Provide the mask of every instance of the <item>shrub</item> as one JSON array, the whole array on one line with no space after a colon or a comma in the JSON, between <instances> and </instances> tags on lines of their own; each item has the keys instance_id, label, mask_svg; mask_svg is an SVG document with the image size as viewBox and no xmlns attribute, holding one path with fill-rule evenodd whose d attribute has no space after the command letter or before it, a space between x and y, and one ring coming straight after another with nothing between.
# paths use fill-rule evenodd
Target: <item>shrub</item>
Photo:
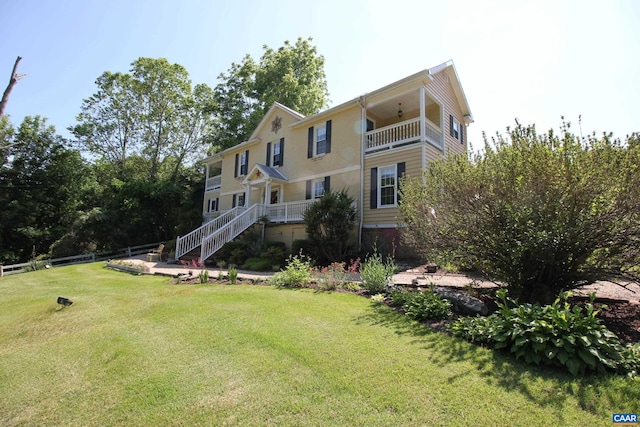
<instances>
[{"instance_id":1,"label":"shrub","mask_svg":"<svg viewBox=\"0 0 640 427\"><path fill-rule=\"evenodd\" d=\"M394 260L389 257L385 263L380 255L374 246L374 253L367 258L360 268L360 274L362 281L362 285L371 295L385 292L388 284L390 283L396 268Z\"/></svg>"},{"instance_id":2,"label":"shrub","mask_svg":"<svg viewBox=\"0 0 640 427\"><path fill-rule=\"evenodd\" d=\"M344 190L337 192L328 191L313 203L304 214L304 221L308 238L315 252L316 257L321 261L336 262L345 258L351 249L352 236L357 220L357 211L355 207L355 200Z\"/></svg>"},{"instance_id":3,"label":"shrub","mask_svg":"<svg viewBox=\"0 0 640 427\"><path fill-rule=\"evenodd\" d=\"M450 301L444 299L438 295L430 291L419 291L405 294L406 298L403 308L407 316L419 321L430 320L441 320L451 317L452 313Z\"/></svg>"},{"instance_id":4,"label":"shrub","mask_svg":"<svg viewBox=\"0 0 640 427\"><path fill-rule=\"evenodd\" d=\"M623 347L617 337L604 326L596 316L597 312L592 305L593 298L584 308L577 306L571 307L567 300L571 293L565 293L550 305L525 304L509 308L508 303L515 304L514 300L508 299L506 290L498 291L499 311L485 318L480 317L460 319L452 325L452 330L455 335L474 342L483 343L498 349L508 350L518 359L522 359L527 363L552 365L566 368L574 375L591 371L617 370L631 373L638 368L637 348Z\"/></svg>"},{"instance_id":5,"label":"shrub","mask_svg":"<svg viewBox=\"0 0 640 427\"><path fill-rule=\"evenodd\" d=\"M268 261L270 266L277 265L283 265L287 257L287 253L285 244L281 242L268 242L264 251L260 254L260 258L266 261Z\"/></svg>"},{"instance_id":6,"label":"shrub","mask_svg":"<svg viewBox=\"0 0 640 427\"><path fill-rule=\"evenodd\" d=\"M287 264L283 270L274 274L272 282L275 286L289 288L301 288L309 285L311 278L311 272L312 266L309 258L300 253L299 255L293 256L289 256Z\"/></svg>"},{"instance_id":7,"label":"shrub","mask_svg":"<svg viewBox=\"0 0 640 427\"><path fill-rule=\"evenodd\" d=\"M441 264L447 260L463 268L469 268L508 285L510 294L522 302L550 304L560 292L613 276L640 279L637 267L638 242L640 238L640 174L637 166L640 162L640 134L633 134L625 143L605 135L599 139L594 138L580 139L570 133L566 124L559 136L550 131L546 134L537 134L535 128L518 124L506 138L499 136L471 161L464 155L453 155L443 160L430 163L423 176L401 180L402 197L399 208L406 226L402 230L403 240L427 258Z\"/></svg>"}]
</instances>

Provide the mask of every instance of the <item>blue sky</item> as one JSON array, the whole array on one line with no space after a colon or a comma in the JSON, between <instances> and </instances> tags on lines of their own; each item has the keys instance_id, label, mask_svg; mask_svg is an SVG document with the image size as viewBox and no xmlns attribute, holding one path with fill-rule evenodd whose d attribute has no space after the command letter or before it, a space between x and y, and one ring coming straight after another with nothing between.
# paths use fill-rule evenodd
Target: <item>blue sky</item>
<instances>
[{"instance_id":1,"label":"blue sky","mask_svg":"<svg viewBox=\"0 0 640 427\"><path fill-rule=\"evenodd\" d=\"M640 1L401 1L331 0L311 2L278 0L267 1L127 0L1 1L0 8L0 90L4 91L16 56L23 56L18 72L28 75L14 87L6 112L17 127L25 115L44 115L67 138L66 128L74 123L83 99L96 92L94 81L103 71L128 71L131 62L140 57L164 57L187 68L194 83L217 84L217 76L248 53L258 60L265 44L277 49L286 40L311 37L323 56L332 105L336 105L421 70L453 59L474 117L468 133L473 148L481 148L483 131L490 135L514 124L515 117L525 124L535 123L539 130L558 129L563 115L576 126L581 113L583 133L610 131L621 137L640 130L638 100L640 93Z\"/></svg>"}]
</instances>

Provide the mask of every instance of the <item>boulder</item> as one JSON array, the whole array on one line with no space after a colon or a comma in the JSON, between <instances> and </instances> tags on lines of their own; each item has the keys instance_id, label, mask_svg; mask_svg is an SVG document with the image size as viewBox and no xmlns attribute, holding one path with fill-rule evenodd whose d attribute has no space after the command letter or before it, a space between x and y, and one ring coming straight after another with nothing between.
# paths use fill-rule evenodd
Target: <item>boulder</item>
<instances>
[{"instance_id":1,"label":"boulder","mask_svg":"<svg viewBox=\"0 0 640 427\"><path fill-rule=\"evenodd\" d=\"M438 286L434 286L433 291L445 299L449 300L452 304L454 311L466 315L474 315L478 314L483 315L487 315L489 311L488 308L483 301L470 295L465 291Z\"/></svg>"}]
</instances>

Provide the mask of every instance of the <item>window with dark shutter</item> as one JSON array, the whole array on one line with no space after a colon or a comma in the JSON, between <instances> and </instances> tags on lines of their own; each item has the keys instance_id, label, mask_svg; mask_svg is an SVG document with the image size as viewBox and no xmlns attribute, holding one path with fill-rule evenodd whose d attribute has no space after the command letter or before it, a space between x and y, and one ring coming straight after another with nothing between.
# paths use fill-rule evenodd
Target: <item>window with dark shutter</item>
<instances>
[{"instance_id":1,"label":"window with dark shutter","mask_svg":"<svg viewBox=\"0 0 640 427\"><path fill-rule=\"evenodd\" d=\"M284 138L281 138L279 144L279 156L277 165L279 166L283 166L284 150ZM276 165L274 160L274 166Z\"/></svg>"},{"instance_id":2,"label":"window with dark shutter","mask_svg":"<svg viewBox=\"0 0 640 427\"><path fill-rule=\"evenodd\" d=\"M235 164L234 173L234 177L236 177L238 176L239 160L239 155L238 152L235 156Z\"/></svg>"},{"instance_id":3,"label":"window with dark shutter","mask_svg":"<svg viewBox=\"0 0 640 427\"><path fill-rule=\"evenodd\" d=\"M333 121L329 120L326 123L326 142L325 146L326 148L325 153L330 153L331 151L331 142L332 126L332 122Z\"/></svg>"}]
</instances>

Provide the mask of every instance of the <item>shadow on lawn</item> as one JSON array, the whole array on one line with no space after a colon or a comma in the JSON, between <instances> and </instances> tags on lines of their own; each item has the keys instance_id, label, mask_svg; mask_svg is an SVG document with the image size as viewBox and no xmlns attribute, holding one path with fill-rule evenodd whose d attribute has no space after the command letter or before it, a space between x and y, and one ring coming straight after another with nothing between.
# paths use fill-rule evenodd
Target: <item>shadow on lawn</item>
<instances>
[{"instance_id":1,"label":"shadow on lawn","mask_svg":"<svg viewBox=\"0 0 640 427\"><path fill-rule=\"evenodd\" d=\"M439 332L425 325L411 320L401 313L385 305L373 303L370 313L355 319L357 323L377 325L394 329L397 334L415 337L411 344L420 345L431 353L424 359L445 369L456 363L469 363L476 369L460 373L453 373L459 370L453 369L448 381L452 385L465 377L479 375L489 384L498 386L508 391L518 393L540 406L553 411L558 417L558 422L562 425L564 412L567 406L573 404L568 397L573 396L583 410L604 417L609 417L614 413L637 412L637 403L640 399L640 380L634 380L613 374L573 377L569 373L553 367L529 365L512 357L508 354L483 348L454 337L445 337L443 332Z\"/></svg>"}]
</instances>

